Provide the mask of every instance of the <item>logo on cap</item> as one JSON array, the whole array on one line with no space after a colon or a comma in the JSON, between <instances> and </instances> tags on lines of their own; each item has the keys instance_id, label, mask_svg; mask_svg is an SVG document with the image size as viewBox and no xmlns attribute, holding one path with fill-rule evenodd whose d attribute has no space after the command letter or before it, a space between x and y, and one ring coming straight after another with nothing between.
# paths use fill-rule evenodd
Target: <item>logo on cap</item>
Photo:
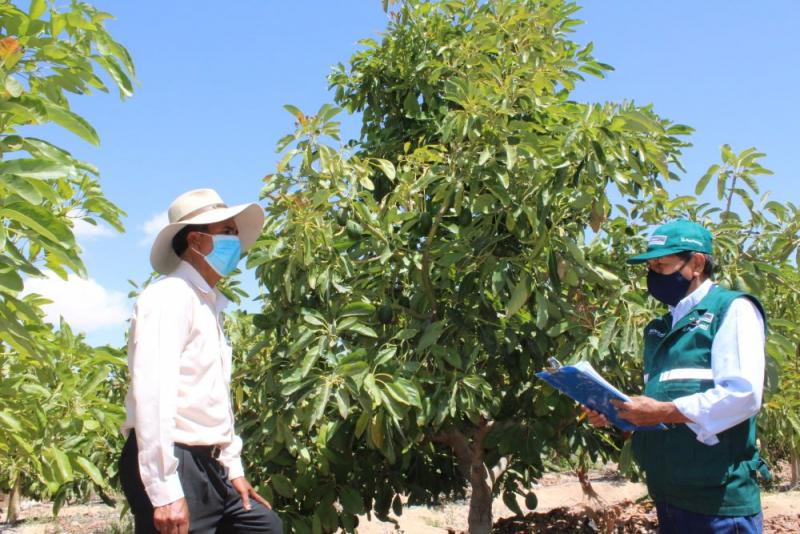
<instances>
[{"instance_id":1,"label":"logo on cap","mask_svg":"<svg viewBox=\"0 0 800 534\"><path fill-rule=\"evenodd\" d=\"M696 239L682 237L681 236L680 241L684 243L691 243L702 247L703 243Z\"/></svg>"},{"instance_id":2,"label":"logo on cap","mask_svg":"<svg viewBox=\"0 0 800 534\"><path fill-rule=\"evenodd\" d=\"M666 244L667 238L667 236L661 235L654 235L649 238L648 243L650 245L662 245Z\"/></svg>"}]
</instances>

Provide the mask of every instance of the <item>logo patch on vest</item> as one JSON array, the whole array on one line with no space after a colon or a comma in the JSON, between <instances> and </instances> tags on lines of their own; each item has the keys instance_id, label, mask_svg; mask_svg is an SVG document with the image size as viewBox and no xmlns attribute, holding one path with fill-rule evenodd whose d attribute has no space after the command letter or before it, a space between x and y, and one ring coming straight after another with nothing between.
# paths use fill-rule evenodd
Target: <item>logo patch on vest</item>
<instances>
[{"instance_id":1,"label":"logo patch on vest","mask_svg":"<svg viewBox=\"0 0 800 534\"><path fill-rule=\"evenodd\" d=\"M648 240L648 244L651 245L662 245L666 244L667 238L667 236L661 235L652 235Z\"/></svg>"}]
</instances>

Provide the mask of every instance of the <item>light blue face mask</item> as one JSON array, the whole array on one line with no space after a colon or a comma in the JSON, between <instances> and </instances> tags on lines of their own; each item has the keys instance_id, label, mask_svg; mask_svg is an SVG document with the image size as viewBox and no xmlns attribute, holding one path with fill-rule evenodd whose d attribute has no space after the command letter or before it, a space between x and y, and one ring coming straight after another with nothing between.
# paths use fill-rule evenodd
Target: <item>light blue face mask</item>
<instances>
[{"instance_id":1,"label":"light blue face mask","mask_svg":"<svg viewBox=\"0 0 800 534\"><path fill-rule=\"evenodd\" d=\"M241 243L238 236L230 235L211 235L213 242L213 246L212 251L204 257L208 265L218 274L223 277L228 275L235 270L241 256Z\"/></svg>"}]
</instances>

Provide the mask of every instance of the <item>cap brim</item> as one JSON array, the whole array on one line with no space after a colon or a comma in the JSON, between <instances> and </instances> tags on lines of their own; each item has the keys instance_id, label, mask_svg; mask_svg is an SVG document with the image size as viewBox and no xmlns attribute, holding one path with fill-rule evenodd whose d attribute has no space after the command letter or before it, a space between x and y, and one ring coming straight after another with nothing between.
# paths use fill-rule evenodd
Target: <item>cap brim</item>
<instances>
[{"instance_id":1,"label":"cap brim","mask_svg":"<svg viewBox=\"0 0 800 534\"><path fill-rule=\"evenodd\" d=\"M637 264L642 263L648 260L662 257L687 251L687 249L683 247L665 247L661 248L655 249L632 257L625 261L629 264Z\"/></svg>"},{"instance_id":2,"label":"cap brim","mask_svg":"<svg viewBox=\"0 0 800 534\"><path fill-rule=\"evenodd\" d=\"M183 228L188 225L204 225L223 221L233 218L236 223L243 253L247 251L255 243L261 232L264 221L264 211L258 203L251 203L229 207L210 210L184 221L169 224L160 231L155 240L151 249L150 259L151 265L155 271L161 274L167 274L173 271L180 263L180 259L174 252L172 248L172 239Z\"/></svg>"}]
</instances>

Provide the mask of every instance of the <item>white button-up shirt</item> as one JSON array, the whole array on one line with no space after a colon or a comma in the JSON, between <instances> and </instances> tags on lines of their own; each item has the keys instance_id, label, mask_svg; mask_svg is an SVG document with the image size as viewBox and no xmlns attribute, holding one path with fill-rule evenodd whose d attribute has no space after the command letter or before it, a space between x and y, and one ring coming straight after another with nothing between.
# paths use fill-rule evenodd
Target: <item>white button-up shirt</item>
<instances>
[{"instance_id":1,"label":"white button-up shirt","mask_svg":"<svg viewBox=\"0 0 800 534\"><path fill-rule=\"evenodd\" d=\"M230 401L231 349L221 328L220 314L228 302L216 289L211 288L199 273L188 263L182 261L175 271L151 284L140 295L135 305L129 331L128 352L130 387L125 401L127 417L121 431L127 436L131 429L135 429L141 479L153 506L169 504L184 496L177 473L178 461L174 454L174 443L193 445L219 445L222 449L219 460L228 470L229 479L244 475L240 457L242 442L234 432L234 420Z\"/></svg>"},{"instance_id":2,"label":"white button-up shirt","mask_svg":"<svg viewBox=\"0 0 800 534\"><path fill-rule=\"evenodd\" d=\"M765 341L764 318L750 299L741 297L733 300L714 337L711 350L711 361L714 387L705 391L679 398L673 401L679 411L693 422L686 424L697 436L698 441L710 446L719 442L717 434L734 426L757 414L761 406L765 363ZM679 302L675 307L671 307L673 326L684 317L707 295L714 283L707 279L694 291Z\"/></svg>"}]
</instances>

